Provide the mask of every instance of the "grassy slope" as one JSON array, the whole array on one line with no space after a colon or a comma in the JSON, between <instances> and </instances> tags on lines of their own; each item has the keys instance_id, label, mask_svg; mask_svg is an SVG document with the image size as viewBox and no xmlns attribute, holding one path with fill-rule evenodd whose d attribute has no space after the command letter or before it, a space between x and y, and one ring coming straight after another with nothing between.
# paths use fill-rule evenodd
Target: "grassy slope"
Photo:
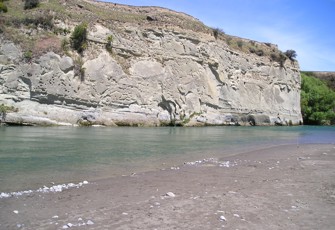
<instances>
[{"instance_id":1,"label":"grassy slope","mask_svg":"<svg viewBox=\"0 0 335 230\"><path fill-rule=\"evenodd\" d=\"M38 8L27 10L23 10L24 2L21 0L11 0L6 3L8 7L8 12L1 15L0 28L3 32L4 36L18 44L26 51L31 50L35 57L46 51L47 47L51 45L50 49L58 53L61 53L61 39L65 36L69 37L69 34L59 34L59 28L56 27L40 29L40 24L27 23L28 20L46 20L51 17L53 23L56 21L64 22L72 27L81 22L87 22L90 26L97 22L101 23L113 30L123 33L122 28L122 24L134 24L144 28L167 28L165 29L178 28L184 31L188 30L200 33L213 34L214 29L208 27L198 20L188 15L157 7L133 7L117 4L79 0L68 1L62 0L55 0L43 1ZM226 42L231 49L247 53L255 53L255 55L270 57L274 61L278 61L281 52L274 45L257 42L232 36L219 32L216 39ZM148 15L153 17L155 21L151 22L146 19Z\"/></svg>"}]
</instances>

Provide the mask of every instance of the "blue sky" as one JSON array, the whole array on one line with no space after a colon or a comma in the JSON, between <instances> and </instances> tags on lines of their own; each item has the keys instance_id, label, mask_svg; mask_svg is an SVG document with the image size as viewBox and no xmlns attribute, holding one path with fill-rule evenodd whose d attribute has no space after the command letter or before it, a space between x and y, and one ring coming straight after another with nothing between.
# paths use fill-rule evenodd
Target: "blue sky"
<instances>
[{"instance_id":1,"label":"blue sky","mask_svg":"<svg viewBox=\"0 0 335 230\"><path fill-rule=\"evenodd\" d=\"M335 71L335 0L205 0L168 0L164 1L160 0L112 0L111 2L123 4L142 6L159 6L187 13L197 18L209 26L221 28L228 34L242 37L264 42L270 42L278 45L280 50L285 51L289 49L293 49L297 52L301 70L320 71Z\"/></svg>"}]
</instances>

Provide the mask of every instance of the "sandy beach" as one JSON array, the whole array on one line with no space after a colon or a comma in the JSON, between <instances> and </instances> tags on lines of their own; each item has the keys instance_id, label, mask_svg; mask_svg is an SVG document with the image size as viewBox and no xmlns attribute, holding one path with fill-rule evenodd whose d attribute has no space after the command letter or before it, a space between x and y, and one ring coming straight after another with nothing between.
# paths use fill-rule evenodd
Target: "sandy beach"
<instances>
[{"instance_id":1,"label":"sandy beach","mask_svg":"<svg viewBox=\"0 0 335 230\"><path fill-rule=\"evenodd\" d=\"M19 196L0 199L0 229L240 229L333 229L335 222L335 145L295 145L274 147L218 159L207 158L193 162L181 162L180 165L144 173L127 175L96 181L90 181L79 188L72 188L59 192L36 192Z\"/></svg>"}]
</instances>

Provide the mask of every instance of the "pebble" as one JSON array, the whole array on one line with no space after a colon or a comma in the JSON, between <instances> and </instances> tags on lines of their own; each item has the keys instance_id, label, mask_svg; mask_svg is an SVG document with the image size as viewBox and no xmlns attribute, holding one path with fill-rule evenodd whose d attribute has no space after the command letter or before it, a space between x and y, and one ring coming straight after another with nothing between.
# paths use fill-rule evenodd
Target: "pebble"
<instances>
[{"instance_id":1,"label":"pebble","mask_svg":"<svg viewBox=\"0 0 335 230\"><path fill-rule=\"evenodd\" d=\"M19 213L18 210L14 210L13 213L18 214Z\"/></svg>"},{"instance_id":2,"label":"pebble","mask_svg":"<svg viewBox=\"0 0 335 230\"><path fill-rule=\"evenodd\" d=\"M241 217L237 214L233 214L233 216L238 218Z\"/></svg>"},{"instance_id":3,"label":"pebble","mask_svg":"<svg viewBox=\"0 0 335 230\"><path fill-rule=\"evenodd\" d=\"M60 217L56 215L52 217L52 219L56 219Z\"/></svg>"},{"instance_id":4,"label":"pebble","mask_svg":"<svg viewBox=\"0 0 335 230\"><path fill-rule=\"evenodd\" d=\"M166 196L174 198L175 197L177 196L173 193L172 192L168 192L167 194L166 192Z\"/></svg>"},{"instance_id":5,"label":"pebble","mask_svg":"<svg viewBox=\"0 0 335 230\"><path fill-rule=\"evenodd\" d=\"M87 221L87 225L93 225L95 223L93 221L89 220Z\"/></svg>"},{"instance_id":6,"label":"pebble","mask_svg":"<svg viewBox=\"0 0 335 230\"><path fill-rule=\"evenodd\" d=\"M222 221L226 221L226 219L222 214L220 217L221 222Z\"/></svg>"}]
</instances>

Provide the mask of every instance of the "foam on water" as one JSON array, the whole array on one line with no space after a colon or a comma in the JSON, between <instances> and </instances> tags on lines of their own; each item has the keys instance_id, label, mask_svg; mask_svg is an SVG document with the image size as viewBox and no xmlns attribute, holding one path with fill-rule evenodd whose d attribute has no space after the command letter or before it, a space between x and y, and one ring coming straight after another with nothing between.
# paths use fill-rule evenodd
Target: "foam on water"
<instances>
[{"instance_id":1,"label":"foam on water","mask_svg":"<svg viewBox=\"0 0 335 230\"><path fill-rule=\"evenodd\" d=\"M61 192L64 190L66 190L72 188L79 188L85 185L90 183L88 181L84 181L77 184L71 183L66 184L54 185L50 187L44 186L43 187L36 190L29 190L14 192L8 192L10 193L2 192L0 194L0 199L2 198L19 197L17 196L28 195L34 193L48 193L53 192L51 193Z\"/></svg>"}]
</instances>

